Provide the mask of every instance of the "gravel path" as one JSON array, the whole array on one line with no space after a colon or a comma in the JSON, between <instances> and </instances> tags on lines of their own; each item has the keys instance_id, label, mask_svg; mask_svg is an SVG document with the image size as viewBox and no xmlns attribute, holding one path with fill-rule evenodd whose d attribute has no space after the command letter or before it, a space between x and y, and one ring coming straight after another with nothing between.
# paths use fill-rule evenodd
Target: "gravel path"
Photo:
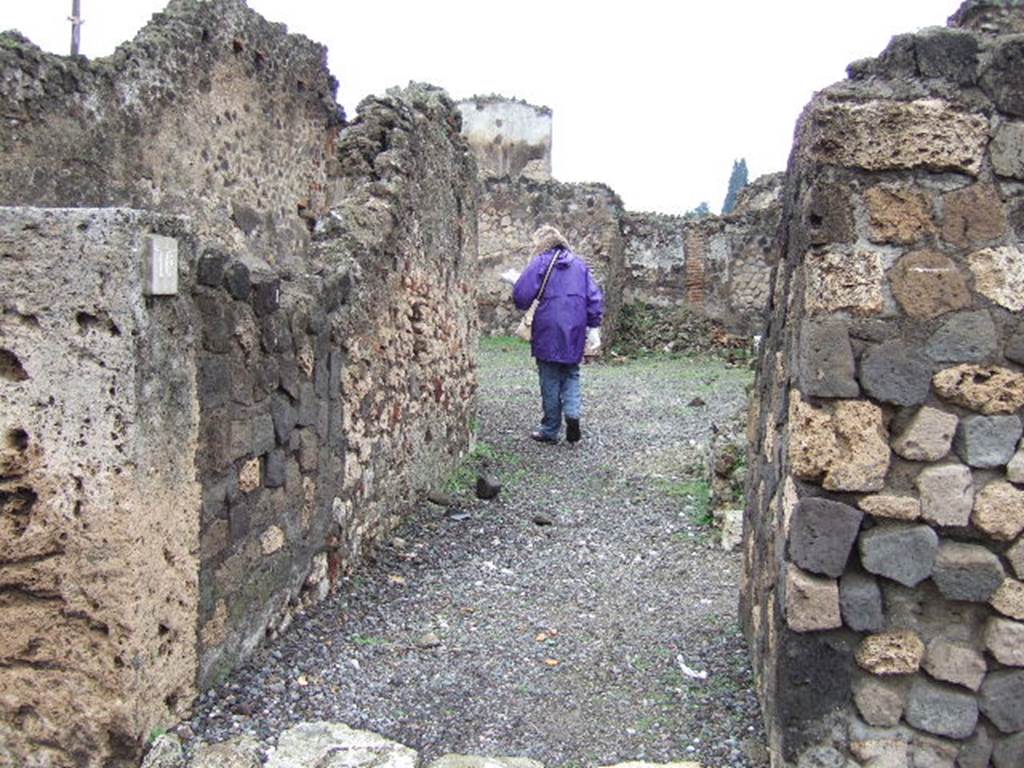
<instances>
[{"instance_id":1,"label":"gravel path","mask_svg":"<svg viewBox=\"0 0 1024 768\"><path fill-rule=\"evenodd\" d=\"M577 446L536 444L527 437L540 413L536 374L524 345L489 341L481 355L480 438L473 461L505 485L496 501L477 501L465 488L476 473L464 472L451 482L460 486L449 509L425 502L363 570L219 688L203 695L189 729L208 742L247 732L268 740L298 720L327 719L378 732L418 749L427 761L447 752L523 755L553 767L605 765L625 760L699 760L706 766L756 768L765 765L762 730L746 650L736 622L739 555L721 553L697 519L693 479L713 424L728 421L741 409L750 371L666 358L584 368L584 440ZM708 405L688 405L696 397Z\"/></svg>"}]
</instances>

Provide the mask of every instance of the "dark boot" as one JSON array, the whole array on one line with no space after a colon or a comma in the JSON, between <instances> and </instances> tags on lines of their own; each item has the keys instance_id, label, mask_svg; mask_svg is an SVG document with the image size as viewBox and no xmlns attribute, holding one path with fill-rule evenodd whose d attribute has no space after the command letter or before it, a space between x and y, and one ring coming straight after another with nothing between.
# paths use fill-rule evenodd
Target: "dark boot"
<instances>
[{"instance_id":1,"label":"dark boot","mask_svg":"<svg viewBox=\"0 0 1024 768\"><path fill-rule=\"evenodd\" d=\"M581 439L580 420L577 418L566 417L566 440L570 443L576 443Z\"/></svg>"}]
</instances>

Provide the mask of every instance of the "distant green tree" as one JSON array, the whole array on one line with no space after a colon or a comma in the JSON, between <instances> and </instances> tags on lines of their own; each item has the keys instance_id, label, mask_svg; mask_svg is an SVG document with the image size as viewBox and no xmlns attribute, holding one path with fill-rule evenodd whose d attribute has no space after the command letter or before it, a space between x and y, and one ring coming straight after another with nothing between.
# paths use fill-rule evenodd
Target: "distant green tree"
<instances>
[{"instance_id":1,"label":"distant green tree","mask_svg":"<svg viewBox=\"0 0 1024 768\"><path fill-rule=\"evenodd\" d=\"M730 178L728 184L728 190L721 211L723 215L730 213L735 207L739 192L748 184L748 170L744 157L734 162Z\"/></svg>"},{"instance_id":2,"label":"distant green tree","mask_svg":"<svg viewBox=\"0 0 1024 768\"><path fill-rule=\"evenodd\" d=\"M709 215L711 213L707 202L703 201L699 205L683 214L685 219L696 218Z\"/></svg>"}]
</instances>

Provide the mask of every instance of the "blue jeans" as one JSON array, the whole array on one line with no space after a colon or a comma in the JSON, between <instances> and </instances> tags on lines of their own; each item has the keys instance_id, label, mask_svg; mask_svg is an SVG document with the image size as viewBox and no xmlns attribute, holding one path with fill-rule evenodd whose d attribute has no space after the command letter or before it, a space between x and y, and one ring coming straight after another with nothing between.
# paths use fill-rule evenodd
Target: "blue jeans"
<instances>
[{"instance_id":1,"label":"blue jeans","mask_svg":"<svg viewBox=\"0 0 1024 768\"><path fill-rule=\"evenodd\" d=\"M557 439L560 433L563 415L568 418L580 419L581 410L580 365L576 364L567 364L537 360L543 411L540 430L546 438Z\"/></svg>"}]
</instances>

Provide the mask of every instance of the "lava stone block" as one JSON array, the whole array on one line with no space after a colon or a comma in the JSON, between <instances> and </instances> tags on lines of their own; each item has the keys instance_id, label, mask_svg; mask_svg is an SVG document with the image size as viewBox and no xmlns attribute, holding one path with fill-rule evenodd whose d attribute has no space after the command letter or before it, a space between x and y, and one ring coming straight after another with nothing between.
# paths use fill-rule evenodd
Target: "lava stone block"
<instances>
[{"instance_id":1,"label":"lava stone block","mask_svg":"<svg viewBox=\"0 0 1024 768\"><path fill-rule=\"evenodd\" d=\"M926 347L927 354L933 360L940 362L984 362L995 354L998 347L997 330L988 312L983 311L957 313L948 317L930 338Z\"/></svg>"},{"instance_id":2,"label":"lava stone block","mask_svg":"<svg viewBox=\"0 0 1024 768\"><path fill-rule=\"evenodd\" d=\"M876 578L852 570L842 575L839 585L841 614L844 622L848 627L856 631L876 632L882 628L884 623L882 594Z\"/></svg>"},{"instance_id":3,"label":"lava stone block","mask_svg":"<svg viewBox=\"0 0 1024 768\"><path fill-rule=\"evenodd\" d=\"M801 328L799 368L801 392L806 395L828 398L853 398L861 394L855 375L855 363L847 329L843 322L835 320L826 320L821 322L804 321Z\"/></svg>"},{"instance_id":4,"label":"lava stone block","mask_svg":"<svg viewBox=\"0 0 1024 768\"><path fill-rule=\"evenodd\" d=\"M1006 576L998 556L981 545L944 541L940 546L936 557L932 577L942 594L948 599L978 602L986 602L999 587Z\"/></svg>"},{"instance_id":5,"label":"lava stone block","mask_svg":"<svg viewBox=\"0 0 1024 768\"><path fill-rule=\"evenodd\" d=\"M894 524L875 527L861 534L859 544L861 560L865 569L872 573L886 577L907 586L914 586L931 575L938 547L938 536L932 528L926 525L902 525Z\"/></svg>"},{"instance_id":6,"label":"lava stone block","mask_svg":"<svg viewBox=\"0 0 1024 768\"><path fill-rule=\"evenodd\" d=\"M954 442L954 450L966 464L978 468L992 468L1004 466L1011 460L1024 430L1020 418L1015 415L998 415L994 416L972 415L960 420Z\"/></svg>"},{"instance_id":7,"label":"lava stone block","mask_svg":"<svg viewBox=\"0 0 1024 768\"><path fill-rule=\"evenodd\" d=\"M953 688L932 682L924 678L917 678L912 686L907 698L904 716L908 723L918 729L941 736L957 739L967 738L973 733L978 719L978 704L973 696Z\"/></svg>"},{"instance_id":8,"label":"lava stone block","mask_svg":"<svg viewBox=\"0 0 1024 768\"><path fill-rule=\"evenodd\" d=\"M931 385L932 365L918 350L900 339L873 346L862 356L860 368L860 384L868 395L877 400L902 406L916 405L925 402Z\"/></svg>"},{"instance_id":9,"label":"lava stone block","mask_svg":"<svg viewBox=\"0 0 1024 768\"><path fill-rule=\"evenodd\" d=\"M1008 734L1024 731L1024 670L1003 670L990 673L981 686L979 702L981 712L1002 732Z\"/></svg>"},{"instance_id":10,"label":"lava stone block","mask_svg":"<svg viewBox=\"0 0 1024 768\"><path fill-rule=\"evenodd\" d=\"M820 498L805 498L798 503L792 518L790 537L790 558L805 570L834 577L842 576L851 549L857 537L863 516L862 512L845 504Z\"/></svg>"}]
</instances>

